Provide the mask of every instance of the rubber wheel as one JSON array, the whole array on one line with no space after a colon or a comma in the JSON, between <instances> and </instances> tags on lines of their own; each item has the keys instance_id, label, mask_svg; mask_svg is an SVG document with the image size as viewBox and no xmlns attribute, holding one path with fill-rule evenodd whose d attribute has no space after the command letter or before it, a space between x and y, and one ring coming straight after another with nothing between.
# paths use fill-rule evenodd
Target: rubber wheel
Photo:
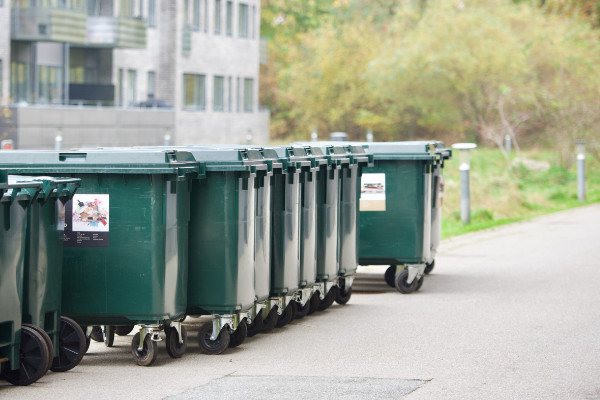
<instances>
[{"instance_id":1,"label":"rubber wheel","mask_svg":"<svg viewBox=\"0 0 600 400\"><path fill-rule=\"evenodd\" d=\"M337 286L333 286L329 291L323 300L321 300L318 309L319 311L323 311L330 307L334 302L338 292L338 288Z\"/></svg>"},{"instance_id":2,"label":"rubber wheel","mask_svg":"<svg viewBox=\"0 0 600 400\"><path fill-rule=\"evenodd\" d=\"M64 372L73 368L79 364L83 357L86 351L86 337L80 326L71 319L63 316L60 319L59 343L58 356L54 358L51 370L55 372Z\"/></svg>"},{"instance_id":3,"label":"rubber wheel","mask_svg":"<svg viewBox=\"0 0 600 400\"><path fill-rule=\"evenodd\" d=\"M397 268L397 266L395 265L390 265L385 272L384 277L385 281L390 287L395 288L395 276Z\"/></svg>"},{"instance_id":4,"label":"rubber wheel","mask_svg":"<svg viewBox=\"0 0 600 400\"><path fill-rule=\"evenodd\" d=\"M86 336L86 345L85 352L87 353L91 344L91 338Z\"/></svg>"},{"instance_id":5,"label":"rubber wheel","mask_svg":"<svg viewBox=\"0 0 600 400\"><path fill-rule=\"evenodd\" d=\"M133 336L131 347L132 353L135 358L138 365L143 366L148 366L152 365L155 361L157 357L157 346L156 342L152 341L150 335L146 335L144 339L143 345L143 349L140 351L138 348L140 340L140 332L138 332Z\"/></svg>"},{"instance_id":6,"label":"rubber wheel","mask_svg":"<svg viewBox=\"0 0 600 400\"><path fill-rule=\"evenodd\" d=\"M317 291L312 294L312 295L309 301L309 310L307 314L307 315L311 315L312 314L316 311L318 310L321 300L320 299L320 293L321 292Z\"/></svg>"},{"instance_id":7,"label":"rubber wheel","mask_svg":"<svg viewBox=\"0 0 600 400\"><path fill-rule=\"evenodd\" d=\"M426 274L428 274L434 269L435 265L435 261L434 259L431 263L427 263L424 272Z\"/></svg>"},{"instance_id":8,"label":"rubber wheel","mask_svg":"<svg viewBox=\"0 0 600 400\"><path fill-rule=\"evenodd\" d=\"M274 306L270 311L267 317L264 319L263 324L263 331L264 333L272 331L275 327L278 321L279 316L277 312L277 306Z\"/></svg>"},{"instance_id":9,"label":"rubber wheel","mask_svg":"<svg viewBox=\"0 0 600 400\"><path fill-rule=\"evenodd\" d=\"M395 282L396 289L400 292L404 294L408 294L414 292L416 288L418 279L416 279L410 284L407 283L408 274L408 270L403 270L396 275Z\"/></svg>"},{"instance_id":10,"label":"rubber wheel","mask_svg":"<svg viewBox=\"0 0 600 400\"><path fill-rule=\"evenodd\" d=\"M298 301L296 304L296 312L295 319L301 319L307 315L310 309L310 298L305 304L303 307Z\"/></svg>"},{"instance_id":11,"label":"rubber wheel","mask_svg":"<svg viewBox=\"0 0 600 400\"><path fill-rule=\"evenodd\" d=\"M230 334L230 338L229 347L232 348L236 347L242 344L245 340L247 336L247 329L248 331L247 325L245 319L244 320L240 322L236 330L234 331Z\"/></svg>"},{"instance_id":12,"label":"rubber wheel","mask_svg":"<svg viewBox=\"0 0 600 400\"><path fill-rule=\"evenodd\" d=\"M222 353L228 348L230 340L230 335L228 329L225 328L221 330L215 341L211 339L213 323L206 323L200 328L199 335L199 339L200 349L202 353L210 355L217 355Z\"/></svg>"},{"instance_id":13,"label":"rubber wheel","mask_svg":"<svg viewBox=\"0 0 600 400\"><path fill-rule=\"evenodd\" d=\"M251 324L246 324L247 326L247 337L251 337L263 331L263 320L262 313L259 313L254 319Z\"/></svg>"},{"instance_id":14,"label":"rubber wheel","mask_svg":"<svg viewBox=\"0 0 600 400\"><path fill-rule=\"evenodd\" d=\"M104 342L104 338L103 331L101 326L94 326L92 327L91 336L89 337L95 341L100 342Z\"/></svg>"},{"instance_id":15,"label":"rubber wheel","mask_svg":"<svg viewBox=\"0 0 600 400\"><path fill-rule=\"evenodd\" d=\"M288 304L284 310L284 311L278 318L276 325L276 327L280 328L283 327L288 324L293 320L295 313L295 305L296 303L297 302L293 301Z\"/></svg>"},{"instance_id":16,"label":"rubber wheel","mask_svg":"<svg viewBox=\"0 0 600 400\"><path fill-rule=\"evenodd\" d=\"M115 334L115 326L110 326L108 325L104 327L103 332L103 340L106 347L113 347Z\"/></svg>"},{"instance_id":17,"label":"rubber wheel","mask_svg":"<svg viewBox=\"0 0 600 400\"><path fill-rule=\"evenodd\" d=\"M31 324L24 324L21 326L26 326L34 330L40 334L44 339L46 343L48 349L48 353L47 364L44 374L49 370L52 364L54 357L54 348L52 340L49 335L45 331L45 330L35 325Z\"/></svg>"},{"instance_id":18,"label":"rubber wheel","mask_svg":"<svg viewBox=\"0 0 600 400\"><path fill-rule=\"evenodd\" d=\"M7 381L14 385L21 386L27 386L41 378L46 372L47 363L49 351L44 338L37 330L27 326L21 326L21 339L19 357L20 367L16 370L10 370L4 371L3 376Z\"/></svg>"},{"instance_id":19,"label":"rubber wheel","mask_svg":"<svg viewBox=\"0 0 600 400\"><path fill-rule=\"evenodd\" d=\"M131 333L134 328L134 325L128 325L124 326L119 326L115 327L115 333L120 336L126 336L130 333Z\"/></svg>"},{"instance_id":20,"label":"rubber wheel","mask_svg":"<svg viewBox=\"0 0 600 400\"><path fill-rule=\"evenodd\" d=\"M173 327L168 327L165 332L166 334L166 344L165 342L167 352L171 358L181 358L186 351L187 343L187 333L185 327L181 326L181 334L183 339L183 343L179 343L179 336L176 329Z\"/></svg>"},{"instance_id":21,"label":"rubber wheel","mask_svg":"<svg viewBox=\"0 0 600 400\"><path fill-rule=\"evenodd\" d=\"M419 291L421 288L423 284L424 280L424 276L421 276L420 280L419 278L415 289L415 291Z\"/></svg>"},{"instance_id":22,"label":"rubber wheel","mask_svg":"<svg viewBox=\"0 0 600 400\"><path fill-rule=\"evenodd\" d=\"M347 304L350 299L352 295L352 288L351 286L347 288L345 286L345 281L342 282L344 282L341 287L338 288L338 291L335 300L338 304L343 305Z\"/></svg>"}]
</instances>

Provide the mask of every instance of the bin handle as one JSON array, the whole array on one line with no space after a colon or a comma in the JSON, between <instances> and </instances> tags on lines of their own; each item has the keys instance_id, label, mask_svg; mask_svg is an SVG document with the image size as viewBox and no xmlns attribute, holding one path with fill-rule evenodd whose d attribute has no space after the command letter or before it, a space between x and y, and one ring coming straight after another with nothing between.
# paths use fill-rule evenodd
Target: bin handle
<instances>
[{"instance_id":1,"label":"bin handle","mask_svg":"<svg viewBox=\"0 0 600 400\"><path fill-rule=\"evenodd\" d=\"M64 162L83 162L87 157L87 153L59 153L59 161Z\"/></svg>"}]
</instances>

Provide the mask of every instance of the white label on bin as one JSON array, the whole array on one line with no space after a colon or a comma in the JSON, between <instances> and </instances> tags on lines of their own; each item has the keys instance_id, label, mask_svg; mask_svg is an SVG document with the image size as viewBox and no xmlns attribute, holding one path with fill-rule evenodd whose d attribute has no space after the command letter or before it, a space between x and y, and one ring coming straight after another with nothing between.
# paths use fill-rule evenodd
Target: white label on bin
<instances>
[{"instance_id":1,"label":"white label on bin","mask_svg":"<svg viewBox=\"0 0 600 400\"><path fill-rule=\"evenodd\" d=\"M107 247L109 242L109 230L110 226L109 209L109 194L77 194L65 205L64 240L64 245L70 247Z\"/></svg>"},{"instance_id":2,"label":"white label on bin","mask_svg":"<svg viewBox=\"0 0 600 400\"><path fill-rule=\"evenodd\" d=\"M360 211L386 211L385 177L385 173L364 173L361 178Z\"/></svg>"}]
</instances>

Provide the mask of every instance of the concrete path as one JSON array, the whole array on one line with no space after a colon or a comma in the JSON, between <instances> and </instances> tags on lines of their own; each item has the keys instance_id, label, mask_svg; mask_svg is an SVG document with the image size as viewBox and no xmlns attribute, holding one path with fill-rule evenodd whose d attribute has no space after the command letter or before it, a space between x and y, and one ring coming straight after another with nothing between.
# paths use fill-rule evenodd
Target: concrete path
<instances>
[{"instance_id":1,"label":"concrete path","mask_svg":"<svg viewBox=\"0 0 600 400\"><path fill-rule=\"evenodd\" d=\"M107 349L95 342L79 367L67 373L50 373L30 387L17 388L0 381L0 398L29 399L74 399L89 398L132 399L211 399L215 398L290 399L600 399L600 205L593 205L486 232L471 234L445 241L434 270L417 294L403 295L388 289L382 281L383 268L368 267L361 270L362 275L379 274L381 284L370 286L379 292L356 293L347 306L333 306L328 310L295 322L270 334L259 335L220 356L206 356L199 353L193 326L188 351L181 360L171 360L160 342L157 364L147 368L135 366L129 350L131 337L116 337L116 347Z\"/></svg>"}]
</instances>

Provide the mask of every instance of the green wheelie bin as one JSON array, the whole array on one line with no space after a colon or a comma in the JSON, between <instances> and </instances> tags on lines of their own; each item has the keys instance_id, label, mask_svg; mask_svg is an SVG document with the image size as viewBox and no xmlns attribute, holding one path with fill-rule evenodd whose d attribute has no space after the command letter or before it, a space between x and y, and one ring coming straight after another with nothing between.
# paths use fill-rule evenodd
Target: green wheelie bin
<instances>
[{"instance_id":1,"label":"green wheelie bin","mask_svg":"<svg viewBox=\"0 0 600 400\"><path fill-rule=\"evenodd\" d=\"M36 381L48 371L48 361L54 351L50 349L47 335L43 336L35 327L23 323L22 318L23 300L23 280L27 235L27 209L37 196L42 187L42 182L33 182L9 183L9 178L6 171L0 169L0 376L15 385L28 385Z\"/></svg>"},{"instance_id":2,"label":"green wheelie bin","mask_svg":"<svg viewBox=\"0 0 600 400\"><path fill-rule=\"evenodd\" d=\"M102 325L109 326L141 325L141 330L132 339L132 353L139 365L151 365L156 359L160 331L164 329L167 335L166 345L169 355L175 358L182 356L186 346L186 336L180 322L186 316L187 298L187 247L189 212L189 182L199 174L199 166L188 152L157 150L106 149L98 150L61 152L49 151L13 151L0 153L0 164L15 173L73 177L81 179L81 189L65 207L62 294L62 313L84 326Z\"/></svg>"},{"instance_id":3,"label":"green wheelie bin","mask_svg":"<svg viewBox=\"0 0 600 400\"><path fill-rule=\"evenodd\" d=\"M344 147L340 145L334 145L322 143L303 143L307 150L318 162L318 169L315 174L316 188L315 200L316 204L316 274L314 288L314 294L311 298L309 315L318 310L324 310L332 304L339 292L339 281L338 277L340 250L339 243L340 238L339 229L340 221L341 177L350 165L350 160Z\"/></svg>"},{"instance_id":4,"label":"green wheelie bin","mask_svg":"<svg viewBox=\"0 0 600 400\"><path fill-rule=\"evenodd\" d=\"M23 307L22 314L23 322L35 327L50 342L49 347L53 350L49 362L49 368L56 372L65 372L78 365L86 352L86 338L80 326L71 319L61 315L64 217L65 203L73 197L81 182L76 178L69 178L14 176L15 182L41 182L43 186L36 198L27 210L27 229L23 289Z\"/></svg>"},{"instance_id":5,"label":"green wheelie bin","mask_svg":"<svg viewBox=\"0 0 600 400\"><path fill-rule=\"evenodd\" d=\"M410 293L421 288L427 263L431 262L432 200L432 177L435 165L439 163L442 157L432 141L409 142L364 143L363 147L374 156L374 165L365 169L361 181L360 208L360 232L359 261L360 265L390 265L385 275L387 284L392 284L402 293Z\"/></svg>"},{"instance_id":6,"label":"green wheelie bin","mask_svg":"<svg viewBox=\"0 0 600 400\"><path fill-rule=\"evenodd\" d=\"M425 274L429 274L435 266L435 259L439 245L441 241L442 223L442 208L444 192L444 181L443 170L445 161L452 157L452 150L445 147L442 142L433 142L436 153L440 154L440 159L435 162L432 177L432 191L431 230L431 244L430 257L424 270Z\"/></svg>"},{"instance_id":7,"label":"green wheelie bin","mask_svg":"<svg viewBox=\"0 0 600 400\"><path fill-rule=\"evenodd\" d=\"M346 304L350 299L352 292L352 285L359 261L360 226L359 221L360 217L359 200L361 192L360 187L361 177L365 168L372 164L372 155L368 154L362 146L352 144L345 146L350 162L348 168L343 169L340 178L339 238L338 242L339 254L339 266L338 271L339 279L336 291L335 301L340 304Z\"/></svg>"},{"instance_id":8,"label":"green wheelie bin","mask_svg":"<svg viewBox=\"0 0 600 400\"><path fill-rule=\"evenodd\" d=\"M304 306L308 300L305 296L309 294L311 290L301 290L300 265L300 205L301 187L300 182L303 171L310 171L314 170L313 159L301 148L293 148L289 146L280 147L264 147L260 149L265 159L273 165L273 175L271 179L271 220L270 295L267 305L263 311L263 331L269 331L277 326L281 327L290 322L295 316L297 302Z\"/></svg>"},{"instance_id":9,"label":"green wheelie bin","mask_svg":"<svg viewBox=\"0 0 600 400\"><path fill-rule=\"evenodd\" d=\"M186 146L205 174L207 179L194 180L191 189L189 240L188 315L213 315L212 324L204 324L199 331L200 350L207 354L221 354L226 348L240 345L247 336L247 322L251 324L264 307L263 303L268 299L269 266L262 265L265 259L264 242L257 250L255 241L256 221L258 221L259 234L264 234L265 224L268 220L268 204L264 196L268 194L269 167L259 150L236 148L232 146Z\"/></svg>"}]
</instances>

